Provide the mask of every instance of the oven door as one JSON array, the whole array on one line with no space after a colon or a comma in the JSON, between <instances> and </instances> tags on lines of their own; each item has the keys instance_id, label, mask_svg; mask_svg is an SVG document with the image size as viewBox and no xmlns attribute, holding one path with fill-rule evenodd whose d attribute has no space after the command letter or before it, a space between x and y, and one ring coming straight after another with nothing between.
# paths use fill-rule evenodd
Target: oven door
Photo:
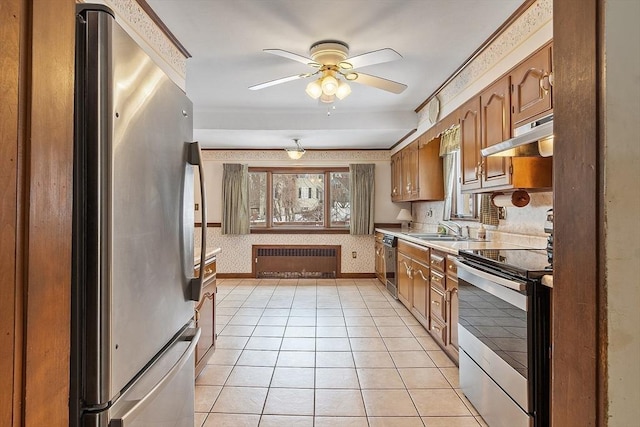
<instances>
[{"instance_id":1,"label":"oven door","mask_svg":"<svg viewBox=\"0 0 640 427\"><path fill-rule=\"evenodd\" d=\"M458 261L459 307L459 344L461 352L460 357L460 381L462 390L490 425L519 426L528 426L532 424L532 408L529 383L529 368L531 361L529 338L531 333L529 315L531 287L528 282L505 277L471 266L463 261Z\"/></svg>"}]
</instances>

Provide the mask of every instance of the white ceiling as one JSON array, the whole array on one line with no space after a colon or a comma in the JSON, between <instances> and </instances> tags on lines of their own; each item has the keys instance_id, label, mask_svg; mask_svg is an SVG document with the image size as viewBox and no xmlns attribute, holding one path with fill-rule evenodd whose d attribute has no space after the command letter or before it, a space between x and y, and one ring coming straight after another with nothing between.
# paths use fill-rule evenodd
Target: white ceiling
<instances>
[{"instance_id":1,"label":"white ceiling","mask_svg":"<svg viewBox=\"0 0 640 427\"><path fill-rule=\"evenodd\" d=\"M522 0L162 0L146 0L193 57L187 61L186 91L194 105L194 136L204 147L234 149L250 148L265 149L293 146L291 139L298 138L306 149L387 149L417 126L416 108L448 77L522 4ZM263 52L267 48L278 48L306 56L312 43L327 39L336 39L348 43L352 56L383 48L392 48L403 56L402 60L361 68L363 72L407 84L408 88L398 95L352 82L352 95L328 108L304 94L308 79L294 81L256 91L247 90L252 85L313 70L301 63Z\"/></svg>"}]
</instances>

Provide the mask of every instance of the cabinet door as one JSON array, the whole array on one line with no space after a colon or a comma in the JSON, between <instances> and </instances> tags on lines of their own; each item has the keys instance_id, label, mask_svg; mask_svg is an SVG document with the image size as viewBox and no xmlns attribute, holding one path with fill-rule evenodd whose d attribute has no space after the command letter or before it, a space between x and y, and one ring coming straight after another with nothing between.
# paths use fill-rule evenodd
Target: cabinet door
<instances>
[{"instance_id":1,"label":"cabinet door","mask_svg":"<svg viewBox=\"0 0 640 427\"><path fill-rule=\"evenodd\" d=\"M397 258L397 276L398 298L409 310L411 307L411 293L413 285L412 259L406 255L398 251Z\"/></svg>"},{"instance_id":2,"label":"cabinet door","mask_svg":"<svg viewBox=\"0 0 640 427\"><path fill-rule=\"evenodd\" d=\"M204 288L202 298L196 307L196 326L201 328L201 335L196 347L195 353L196 369L196 377L205 366L208 357L207 352L214 346L215 338L215 289L216 285L214 281Z\"/></svg>"},{"instance_id":3,"label":"cabinet door","mask_svg":"<svg viewBox=\"0 0 640 427\"><path fill-rule=\"evenodd\" d=\"M428 328L429 310L428 302L429 298L429 267L426 265L414 260L412 265L413 275L412 312L417 319L426 327Z\"/></svg>"},{"instance_id":4,"label":"cabinet door","mask_svg":"<svg viewBox=\"0 0 640 427\"><path fill-rule=\"evenodd\" d=\"M385 284L385 253L384 254L385 249L383 244L379 242L375 242L375 272L378 279L384 284Z\"/></svg>"},{"instance_id":5,"label":"cabinet door","mask_svg":"<svg viewBox=\"0 0 640 427\"><path fill-rule=\"evenodd\" d=\"M436 138L430 141L426 137L420 139L418 151L418 179L419 191L418 200L444 200L443 166L442 159L439 154L440 143L440 139Z\"/></svg>"},{"instance_id":6,"label":"cabinet door","mask_svg":"<svg viewBox=\"0 0 640 427\"><path fill-rule=\"evenodd\" d=\"M507 76L492 85L480 94L481 112L481 143L483 148L494 145L510 138L511 134L510 109L510 90L509 77ZM482 187L486 188L510 184L511 178L510 170L511 162L511 157L486 157L482 159L481 167Z\"/></svg>"},{"instance_id":7,"label":"cabinet door","mask_svg":"<svg viewBox=\"0 0 640 427\"><path fill-rule=\"evenodd\" d=\"M447 279L447 323L449 327L449 334L448 345L452 347L456 353L458 349L458 320L459 316L458 281L453 279L449 276Z\"/></svg>"},{"instance_id":8,"label":"cabinet door","mask_svg":"<svg viewBox=\"0 0 640 427\"><path fill-rule=\"evenodd\" d=\"M392 156L391 161L391 196L393 201L397 201L401 200L402 196L402 172L401 168L402 152L399 152Z\"/></svg>"},{"instance_id":9,"label":"cabinet door","mask_svg":"<svg viewBox=\"0 0 640 427\"><path fill-rule=\"evenodd\" d=\"M476 97L465 103L461 108L460 118L461 154L462 175L461 190L466 191L481 188L481 180L479 179L481 139L480 136L480 98Z\"/></svg>"},{"instance_id":10,"label":"cabinet door","mask_svg":"<svg viewBox=\"0 0 640 427\"><path fill-rule=\"evenodd\" d=\"M512 94L512 116L511 118L514 128L533 119L552 109L552 98L551 87L549 83L549 76L551 72L552 62L552 52L550 44L528 58L514 69L511 74Z\"/></svg>"},{"instance_id":11,"label":"cabinet door","mask_svg":"<svg viewBox=\"0 0 640 427\"><path fill-rule=\"evenodd\" d=\"M402 149L402 160L401 164L402 174L402 200L416 200L418 195L419 190L417 181L418 177L418 162L417 141Z\"/></svg>"}]
</instances>

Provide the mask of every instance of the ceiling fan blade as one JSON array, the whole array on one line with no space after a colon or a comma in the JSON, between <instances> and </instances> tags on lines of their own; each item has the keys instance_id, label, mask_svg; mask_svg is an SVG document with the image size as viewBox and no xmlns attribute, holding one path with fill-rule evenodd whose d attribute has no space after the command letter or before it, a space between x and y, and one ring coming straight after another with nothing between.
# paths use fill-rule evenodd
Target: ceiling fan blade
<instances>
[{"instance_id":1,"label":"ceiling fan blade","mask_svg":"<svg viewBox=\"0 0 640 427\"><path fill-rule=\"evenodd\" d=\"M263 49L263 51L272 54L279 56L299 62L317 68L321 66L312 59L287 51L280 49Z\"/></svg>"},{"instance_id":2,"label":"ceiling fan blade","mask_svg":"<svg viewBox=\"0 0 640 427\"><path fill-rule=\"evenodd\" d=\"M312 75L312 73L303 73L305 74L300 74L286 77L262 83L255 85L249 87L250 90L257 90L284 83L295 80L300 79L306 78Z\"/></svg>"},{"instance_id":3,"label":"ceiling fan blade","mask_svg":"<svg viewBox=\"0 0 640 427\"><path fill-rule=\"evenodd\" d=\"M353 69L357 69L363 67L376 64L394 61L402 58L401 54L390 48L385 48L348 58L342 62L351 64Z\"/></svg>"},{"instance_id":4,"label":"ceiling fan blade","mask_svg":"<svg viewBox=\"0 0 640 427\"><path fill-rule=\"evenodd\" d=\"M351 81L362 84L370 86L390 92L397 94L402 93L407 87L407 85L390 80L375 76L362 73L357 73L357 78Z\"/></svg>"}]
</instances>

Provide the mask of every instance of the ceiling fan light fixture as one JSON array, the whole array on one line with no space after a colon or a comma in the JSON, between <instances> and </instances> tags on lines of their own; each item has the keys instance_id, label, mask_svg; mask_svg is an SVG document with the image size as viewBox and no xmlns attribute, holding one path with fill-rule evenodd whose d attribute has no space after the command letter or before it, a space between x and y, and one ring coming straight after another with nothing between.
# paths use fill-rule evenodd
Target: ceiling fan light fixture
<instances>
[{"instance_id":1,"label":"ceiling fan light fixture","mask_svg":"<svg viewBox=\"0 0 640 427\"><path fill-rule=\"evenodd\" d=\"M338 88L335 95L339 100L341 100L345 98L351 93L351 89L349 85L345 82L341 80L340 79Z\"/></svg>"},{"instance_id":2,"label":"ceiling fan light fixture","mask_svg":"<svg viewBox=\"0 0 640 427\"><path fill-rule=\"evenodd\" d=\"M312 98L317 99L322 95L323 91L322 86L321 88L320 80L316 80L311 82L307 85L305 92Z\"/></svg>"},{"instance_id":3,"label":"ceiling fan light fixture","mask_svg":"<svg viewBox=\"0 0 640 427\"><path fill-rule=\"evenodd\" d=\"M320 101L327 104L333 103L335 100L335 95L330 95L323 93L320 98Z\"/></svg>"},{"instance_id":4,"label":"ceiling fan light fixture","mask_svg":"<svg viewBox=\"0 0 640 427\"><path fill-rule=\"evenodd\" d=\"M338 64L338 67L344 70L349 70L353 69L353 65L350 63L346 61L343 61Z\"/></svg>"},{"instance_id":5,"label":"ceiling fan light fixture","mask_svg":"<svg viewBox=\"0 0 640 427\"><path fill-rule=\"evenodd\" d=\"M338 86L339 84L337 79L331 75L326 75L328 76L323 77L321 85L323 94L328 95L335 95L336 91L338 90Z\"/></svg>"}]
</instances>

